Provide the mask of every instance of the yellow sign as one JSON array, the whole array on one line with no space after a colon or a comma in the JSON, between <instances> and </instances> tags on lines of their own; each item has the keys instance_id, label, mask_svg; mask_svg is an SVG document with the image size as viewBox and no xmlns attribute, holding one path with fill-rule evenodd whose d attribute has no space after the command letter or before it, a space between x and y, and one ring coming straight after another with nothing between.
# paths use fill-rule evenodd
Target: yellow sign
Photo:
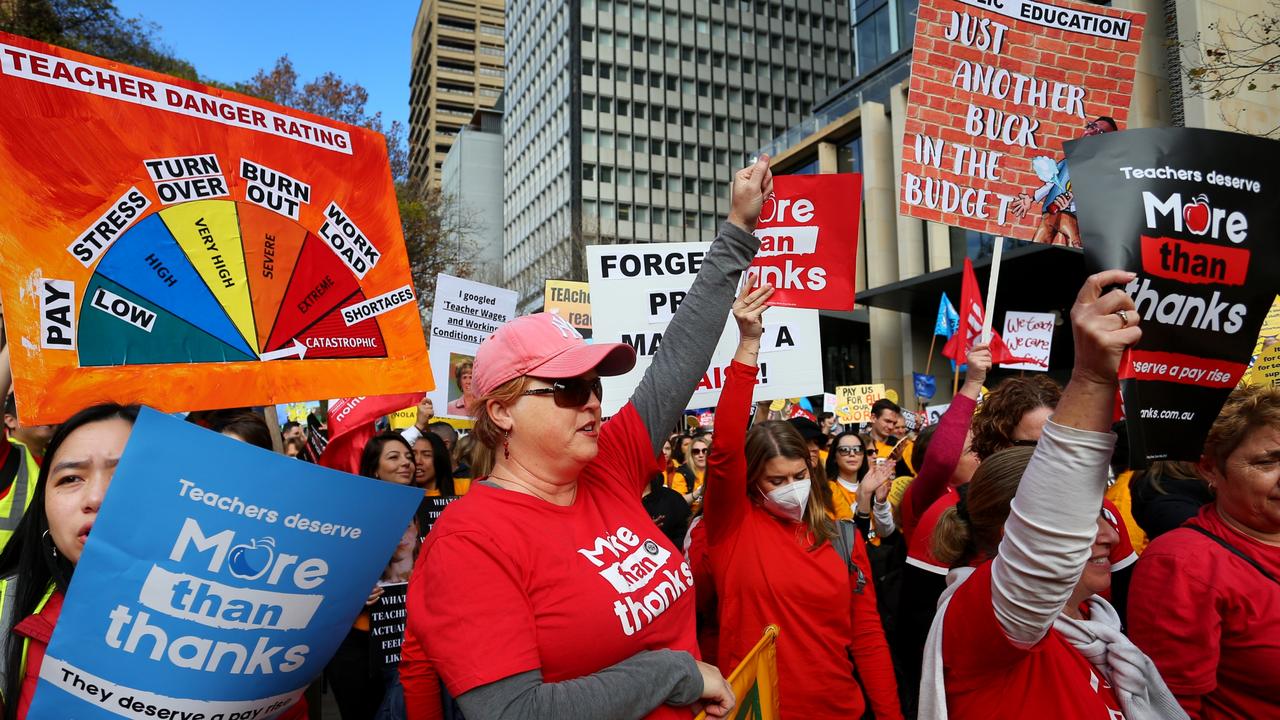
<instances>
[{"instance_id":1,"label":"yellow sign","mask_svg":"<svg viewBox=\"0 0 1280 720\"><path fill-rule=\"evenodd\" d=\"M1262 327L1254 349L1252 355L1256 357L1263 351L1263 347L1267 340L1280 337L1280 296L1277 296L1264 319Z\"/></svg>"},{"instance_id":2,"label":"yellow sign","mask_svg":"<svg viewBox=\"0 0 1280 720\"><path fill-rule=\"evenodd\" d=\"M1245 376L1247 384L1268 387L1280 387L1280 344L1273 344L1262 351L1251 369Z\"/></svg>"},{"instance_id":3,"label":"yellow sign","mask_svg":"<svg viewBox=\"0 0 1280 720\"><path fill-rule=\"evenodd\" d=\"M886 390L883 383L842 386L835 387L836 401L836 415L841 423L858 424L872 421L871 407L877 400L886 397Z\"/></svg>"},{"instance_id":4,"label":"yellow sign","mask_svg":"<svg viewBox=\"0 0 1280 720\"><path fill-rule=\"evenodd\" d=\"M777 671L776 664L776 641L779 631L777 626L771 625L766 628L763 637L727 679L738 701L732 716L735 720L777 720L779 716ZM707 716L705 712L698 714L696 720L706 720Z\"/></svg>"},{"instance_id":5,"label":"yellow sign","mask_svg":"<svg viewBox=\"0 0 1280 720\"><path fill-rule=\"evenodd\" d=\"M401 430L414 425L417 419L417 405L394 412L388 416L391 429L396 430ZM443 422L459 430L470 430L474 425L474 420L467 418L453 418L436 416L432 418L432 422Z\"/></svg>"},{"instance_id":6,"label":"yellow sign","mask_svg":"<svg viewBox=\"0 0 1280 720\"><path fill-rule=\"evenodd\" d=\"M545 280L544 310L558 314L576 328L583 332L585 337L589 337L592 326L589 283L563 280Z\"/></svg>"},{"instance_id":7,"label":"yellow sign","mask_svg":"<svg viewBox=\"0 0 1280 720\"><path fill-rule=\"evenodd\" d=\"M896 389L890 388L885 391L885 398L891 401L896 404L900 402L898 393L897 393Z\"/></svg>"}]
</instances>

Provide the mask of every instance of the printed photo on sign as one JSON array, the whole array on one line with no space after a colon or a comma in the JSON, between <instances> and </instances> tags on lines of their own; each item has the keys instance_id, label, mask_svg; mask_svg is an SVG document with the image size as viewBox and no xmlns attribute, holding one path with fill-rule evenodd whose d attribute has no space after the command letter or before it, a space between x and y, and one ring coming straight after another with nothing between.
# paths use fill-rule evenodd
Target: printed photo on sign
<instances>
[{"instance_id":1,"label":"printed photo on sign","mask_svg":"<svg viewBox=\"0 0 1280 720\"><path fill-rule=\"evenodd\" d=\"M435 377L443 379L430 394L436 415L446 419L469 419L470 381L474 356L481 342L516 315L517 292L443 274L439 274L437 280L431 331L432 373Z\"/></svg>"},{"instance_id":2,"label":"printed photo on sign","mask_svg":"<svg viewBox=\"0 0 1280 720\"><path fill-rule=\"evenodd\" d=\"M1142 337L1126 354L1120 370L1133 467L1141 467L1152 460L1198 460L1206 435L1229 394L1244 375L1280 283L1280 267L1275 230L1280 224L1280 206L1275 200L1280 189L1280 141L1196 128L1139 129L1067 144L1067 154L1074 176L1082 183L1078 193L1088 272L1119 267L1137 274L1123 289L1133 298L1142 328Z\"/></svg>"},{"instance_id":3,"label":"printed photo on sign","mask_svg":"<svg viewBox=\"0 0 1280 720\"><path fill-rule=\"evenodd\" d=\"M587 246L587 260L593 315L595 341L629 343L638 353L636 368L623 376L601 378L604 390L602 411L605 416L613 415L627 402L661 346L665 330L686 295L710 247L711 243L643 243L639 244ZM821 394L822 372L817 310L773 306L765 311L759 378L753 397L756 401ZM714 407L738 342L738 329L728 313L708 370L687 405L688 409Z\"/></svg>"},{"instance_id":4,"label":"printed photo on sign","mask_svg":"<svg viewBox=\"0 0 1280 720\"><path fill-rule=\"evenodd\" d=\"M1081 246L1072 178L1062 152L1062 142L1075 138L1114 132L1125 127L1145 18L1141 13L1070 0L1005 0L997 4L980 0L924 0L918 8L903 147L900 214L1004 237L1077 247Z\"/></svg>"},{"instance_id":5,"label":"printed photo on sign","mask_svg":"<svg viewBox=\"0 0 1280 720\"><path fill-rule=\"evenodd\" d=\"M9 303L4 313L15 386L25 423L60 423L89 398L126 397L170 412L275 404L300 399L421 391L431 385L426 348L389 170L385 139L378 133L214 88L0 33L0 164L0 295L37 300Z\"/></svg>"},{"instance_id":6,"label":"printed photo on sign","mask_svg":"<svg viewBox=\"0 0 1280 720\"><path fill-rule=\"evenodd\" d=\"M29 718L267 717L293 703L325 667L363 606L422 491L341 473L254 447L145 407L140 413L85 546L40 670L40 677Z\"/></svg>"}]
</instances>

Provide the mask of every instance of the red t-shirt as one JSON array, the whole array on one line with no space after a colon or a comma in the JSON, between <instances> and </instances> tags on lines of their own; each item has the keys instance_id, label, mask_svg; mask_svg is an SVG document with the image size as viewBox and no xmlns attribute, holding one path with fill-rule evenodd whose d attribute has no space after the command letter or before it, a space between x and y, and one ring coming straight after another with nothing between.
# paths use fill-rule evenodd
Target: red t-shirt
<instances>
[{"instance_id":1,"label":"red t-shirt","mask_svg":"<svg viewBox=\"0 0 1280 720\"><path fill-rule=\"evenodd\" d=\"M875 590L869 582L856 594L847 565L828 541L812 552L807 525L779 519L748 499L744 445L747 415L740 410L750 404L757 369L734 361L730 366L717 411L717 437L708 460L704 521L709 559L719 605L720 642L716 661L727 676L759 641L767 625L777 625L780 630L776 645L781 718L861 717L865 707L850 651L880 719L900 718L891 660L876 605ZM852 557L868 580L872 573L860 535L856 533Z\"/></svg>"},{"instance_id":2,"label":"red t-shirt","mask_svg":"<svg viewBox=\"0 0 1280 720\"><path fill-rule=\"evenodd\" d=\"M1280 718L1280 585L1265 578L1257 569L1199 532L1180 527L1153 540L1137 563L1130 588L1128 621L1131 638L1155 663L1165 681L1192 718ZM1223 521L1212 503L1187 522L1210 531L1250 557L1276 577L1280 577L1280 548L1263 544L1236 531Z\"/></svg>"},{"instance_id":3,"label":"red t-shirt","mask_svg":"<svg viewBox=\"0 0 1280 720\"><path fill-rule=\"evenodd\" d=\"M949 717L953 720L1016 718L1052 718L1056 720L1124 720L1118 699L1104 677L1053 628L1035 646L1022 650L1009 641L996 618L992 603L991 580L992 562L988 561L979 566L950 599L944 618L942 649Z\"/></svg>"},{"instance_id":4,"label":"red t-shirt","mask_svg":"<svg viewBox=\"0 0 1280 720\"><path fill-rule=\"evenodd\" d=\"M939 518L945 510L955 505L960 498L954 487L948 487L946 493L935 502L920 519L908 547L907 563L924 570L944 576L949 569L933 557L932 550L932 536ZM1119 540L1110 553L1113 574L1134 564L1139 558L1132 546L1126 526L1120 519L1120 514L1112 501L1103 499L1103 515L1116 530L1119 536ZM1104 592L1104 596L1110 595Z\"/></svg>"},{"instance_id":5,"label":"red t-shirt","mask_svg":"<svg viewBox=\"0 0 1280 720\"><path fill-rule=\"evenodd\" d=\"M408 622L425 644L427 656L455 698L473 688L539 668L546 683L587 676L647 650L672 649L698 656L692 574L680 551L656 528L641 502L641 489L658 466L648 434L635 408L629 404L601 427L598 457L582 470L574 504L564 507L521 493L475 483L468 494L446 508L424 543L408 593ZM647 718L690 718L691 710L663 705L653 710Z\"/></svg>"}]
</instances>

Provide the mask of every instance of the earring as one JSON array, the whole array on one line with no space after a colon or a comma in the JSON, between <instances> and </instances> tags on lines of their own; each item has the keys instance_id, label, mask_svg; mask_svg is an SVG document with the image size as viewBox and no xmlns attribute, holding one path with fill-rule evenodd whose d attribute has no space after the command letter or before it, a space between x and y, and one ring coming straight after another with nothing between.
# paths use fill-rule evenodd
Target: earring
<instances>
[{"instance_id":1,"label":"earring","mask_svg":"<svg viewBox=\"0 0 1280 720\"><path fill-rule=\"evenodd\" d=\"M54 559L56 560L58 556L58 552L56 546L49 536L50 530L46 529L42 535L42 541L48 544L52 552Z\"/></svg>"},{"instance_id":2,"label":"earring","mask_svg":"<svg viewBox=\"0 0 1280 720\"><path fill-rule=\"evenodd\" d=\"M505 459L509 459L510 457L509 443L511 434L509 430L504 432L503 449Z\"/></svg>"}]
</instances>

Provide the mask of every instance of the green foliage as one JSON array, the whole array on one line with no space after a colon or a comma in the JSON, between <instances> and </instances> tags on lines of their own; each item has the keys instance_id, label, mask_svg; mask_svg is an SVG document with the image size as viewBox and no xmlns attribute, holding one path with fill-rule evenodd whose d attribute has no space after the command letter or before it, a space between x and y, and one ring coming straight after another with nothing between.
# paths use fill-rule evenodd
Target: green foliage
<instances>
[{"instance_id":1,"label":"green foliage","mask_svg":"<svg viewBox=\"0 0 1280 720\"><path fill-rule=\"evenodd\" d=\"M124 63L191 80L199 80L196 69L188 62L179 58L157 38L158 26L140 17L124 18L111 0L0 0L0 30Z\"/></svg>"}]
</instances>

